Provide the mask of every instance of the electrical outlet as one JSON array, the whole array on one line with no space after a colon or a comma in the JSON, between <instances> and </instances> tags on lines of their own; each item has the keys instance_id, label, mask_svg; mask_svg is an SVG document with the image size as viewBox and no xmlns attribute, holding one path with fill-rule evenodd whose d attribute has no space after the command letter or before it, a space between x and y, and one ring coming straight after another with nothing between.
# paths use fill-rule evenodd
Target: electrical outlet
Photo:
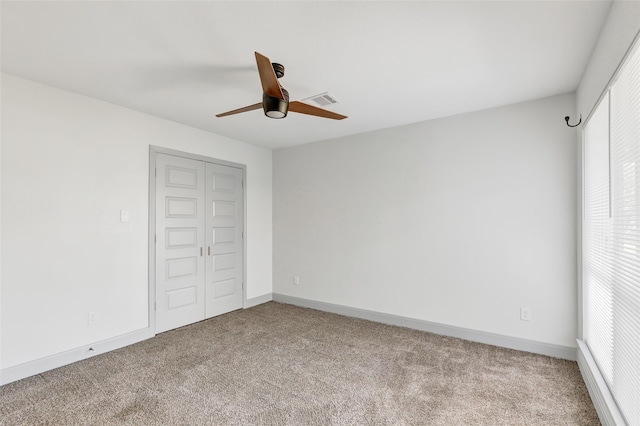
<instances>
[{"instance_id":1,"label":"electrical outlet","mask_svg":"<svg viewBox=\"0 0 640 426\"><path fill-rule=\"evenodd\" d=\"M532 313L531 308L527 307L521 307L520 312L520 319L523 321L531 321L532 317Z\"/></svg>"},{"instance_id":2,"label":"electrical outlet","mask_svg":"<svg viewBox=\"0 0 640 426\"><path fill-rule=\"evenodd\" d=\"M95 311L93 311L88 313L88 325L91 326L95 325L96 324L98 319L97 316L97 312Z\"/></svg>"},{"instance_id":3,"label":"electrical outlet","mask_svg":"<svg viewBox=\"0 0 640 426\"><path fill-rule=\"evenodd\" d=\"M296 286L300 285L299 276L298 277L297 275L293 277L293 285L297 285Z\"/></svg>"}]
</instances>

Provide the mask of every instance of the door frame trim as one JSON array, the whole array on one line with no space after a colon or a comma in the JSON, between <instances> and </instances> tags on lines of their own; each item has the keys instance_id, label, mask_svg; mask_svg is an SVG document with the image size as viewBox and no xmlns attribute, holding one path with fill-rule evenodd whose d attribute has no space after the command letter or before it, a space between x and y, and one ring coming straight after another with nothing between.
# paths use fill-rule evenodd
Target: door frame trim
<instances>
[{"instance_id":1,"label":"door frame trim","mask_svg":"<svg viewBox=\"0 0 640 426\"><path fill-rule=\"evenodd\" d=\"M148 241L148 317L149 329L152 335L156 335L156 312L155 308L156 296L156 251L155 242L156 222L155 218L156 214L156 160L157 154L163 154L183 158L201 161L241 169L243 182L243 230L244 234L243 243L243 281L242 285L243 299L243 309L247 307L247 237L248 233L247 226L247 198L246 165L196 154L161 147L152 145L149 145L149 218Z\"/></svg>"}]
</instances>

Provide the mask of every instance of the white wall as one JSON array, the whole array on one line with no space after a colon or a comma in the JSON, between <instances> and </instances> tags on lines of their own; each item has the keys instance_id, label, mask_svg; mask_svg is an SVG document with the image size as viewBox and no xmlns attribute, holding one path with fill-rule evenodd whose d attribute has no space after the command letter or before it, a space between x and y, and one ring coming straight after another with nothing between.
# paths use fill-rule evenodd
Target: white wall
<instances>
[{"instance_id":1,"label":"white wall","mask_svg":"<svg viewBox=\"0 0 640 426\"><path fill-rule=\"evenodd\" d=\"M563 117L575 111L575 96L568 94L525 103L274 151L274 293L348 306L470 329L571 347L576 347L575 202L576 174L575 131L566 126ZM523 306L532 308L533 320L527 323L518 319ZM292 276L300 275L300 286L292 285Z\"/></svg>"},{"instance_id":2,"label":"white wall","mask_svg":"<svg viewBox=\"0 0 640 426\"><path fill-rule=\"evenodd\" d=\"M602 93L640 30L640 1L614 0L612 4L608 15L596 45L581 79L577 92L577 111L585 120L593 109L598 99Z\"/></svg>"},{"instance_id":3,"label":"white wall","mask_svg":"<svg viewBox=\"0 0 640 426\"><path fill-rule=\"evenodd\" d=\"M268 150L9 75L2 74L2 313L2 369L7 368L148 327L148 179L149 144L247 165L247 298L271 294L272 288L272 152ZM87 324L88 311L98 311L98 323L91 328ZM119 209L129 209L131 223L119 223Z\"/></svg>"},{"instance_id":4,"label":"white wall","mask_svg":"<svg viewBox=\"0 0 640 426\"><path fill-rule=\"evenodd\" d=\"M1 245L2 237L2 204L1 189L0 192L0 310L2 306L2 275L3 277L2 268L2 243ZM1 171L2 157L2 112L1 101L0 103L0 189L2 186L2 175ZM2 356L1 358L2 350L2 320L1 309L0 311L0 372L2 369ZM0 100L2 97L2 80L3 78L2 73L0 73ZM1 378L0 379L0 383L2 383Z\"/></svg>"}]
</instances>

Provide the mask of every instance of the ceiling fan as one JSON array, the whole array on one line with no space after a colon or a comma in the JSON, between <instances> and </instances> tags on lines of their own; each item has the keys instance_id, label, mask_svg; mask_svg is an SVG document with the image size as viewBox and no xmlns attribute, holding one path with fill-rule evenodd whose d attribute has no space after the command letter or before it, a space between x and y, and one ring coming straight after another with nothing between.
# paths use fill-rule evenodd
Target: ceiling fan
<instances>
[{"instance_id":1,"label":"ceiling fan","mask_svg":"<svg viewBox=\"0 0 640 426\"><path fill-rule=\"evenodd\" d=\"M215 117L222 117L254 110L262 108L267 117L280 119L286 117L289 111L326 118L341 120L348 117L298 101L289 101L289 92L279 84L278 79L284 76L284 66L277 63L271 63L270 59L256 51L255 54L259 74L263 89L263 98L262 102L219 114Z\"/></svg>"}]
</instances>

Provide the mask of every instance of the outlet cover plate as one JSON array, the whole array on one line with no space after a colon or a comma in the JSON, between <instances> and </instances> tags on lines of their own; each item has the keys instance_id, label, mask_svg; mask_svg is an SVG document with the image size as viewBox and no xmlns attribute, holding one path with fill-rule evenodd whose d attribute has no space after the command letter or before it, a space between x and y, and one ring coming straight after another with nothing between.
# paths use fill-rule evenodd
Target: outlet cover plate
<instances>
[{"instance_id":1,"label":"outlet cover plate","mask_svg":"<svg viewBox=\"0 0 640 426\"><path fill-rule=\"evenodd\" d=\"M531 308L527 307L521 307L520 312L520 319L523 321L531 321L532 317Z\"/></svg>"}]
</instances>

